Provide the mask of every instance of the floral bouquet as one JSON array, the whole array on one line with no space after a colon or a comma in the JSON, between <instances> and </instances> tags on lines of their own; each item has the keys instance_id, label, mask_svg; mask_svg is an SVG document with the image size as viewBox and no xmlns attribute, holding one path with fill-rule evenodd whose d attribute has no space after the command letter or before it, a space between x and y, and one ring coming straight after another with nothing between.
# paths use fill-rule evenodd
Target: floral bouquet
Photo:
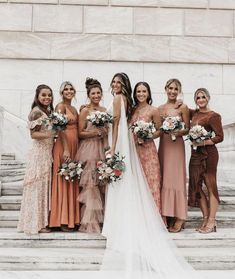
<instances>
[{"instance_id":1,"label":"floral bouquet","mask_svg":"<svg viewBox=\"0 0 235 279\"><path fill-rule=\"evenodd\" d=\"M179 116L169 116L167 117L166 117L160 129L164 132L166 133L170 133L171 135L172 140L174 141L176 140L176 136L173 134L171 134L172 132L180 130L184 128L184 124L181 120Z\"/></svg>"},{"instance_id":2,"label":"floral bouquet","mask_svg":"<svg viewBox=\"0 0 235 279\"><path fill-rule=\"evenodd\" d=\"M115 153L112 157L110 154L107 154L105 159L97 162L97 166L96 170L99 175L99 180L105 182L109 183L114 182L121 179L122 175L125 170L125 167L124 156L120 156L120 154L119 153Z\"/></svg>"},{"instance_id":3,"label":"floral bouquet","mask_svg":"<svg viewBox=\"0 0 235 279\"><path fill-rule=\"evenodd\" d=\"M113 118L112 115L106 112L94 111L96 112L92 112L87 116L87 120L93 124L94 125L98 127L102 127L105 126L106 123L112 123Z\"/></svg>"},{"instance_id":4,"label":"floral bouquet","mask_svg":"<svg viewBox=\"0 0 235 279\"><path fill-rule=\"evenodd\" d=\"M130 126L130 128L135 135L141 140L137 142L140 144L144 141L153 137L153 135L156 131L156 129L154 124L151 120L151 122L146 122L142 120L139 120L135 122Z\"/></svg>"},{"instance_id":5,"label":"floral bouquet","mask_svg":"<svg viewBox=\"0 0 235 279\"><path fill-rule=\"evenodd\" d=\"M66 115L59 112L53 112L49 115L49 119L52 127L52 130L59 131L63 130L65 129L67 124L68 124L68 119Z\"/></svg>"},{"instance_id":6,"label":"floral bouquet","mask_svg":"<svg viewBox=\"0 0 235 279\"><path fill-rule=\"evenodd\" d=\"M59 175L64 177L67 181L71 180L72 182L76 179L80 179L82 171L83 171L83 163L81 162L64 162L60 168L59 167L58 173Z\"/></svg>"},{"instance_id":7,"label":"floral bouquet","mask_svg":"<svg viewBox=\"0 0 235 279\"><path fill-rule=\"evenodd\" d=\"M207 139L212 137L212 133L207 131L203 126L199 125L195 125L189 130L189 134L187 135L187 139L185 140L190 140L193 146L193 149L196 150L197 150L197 146L194 145L195 142L195 144L199 144L203 141Z\"/></svg>"}]
</instances>

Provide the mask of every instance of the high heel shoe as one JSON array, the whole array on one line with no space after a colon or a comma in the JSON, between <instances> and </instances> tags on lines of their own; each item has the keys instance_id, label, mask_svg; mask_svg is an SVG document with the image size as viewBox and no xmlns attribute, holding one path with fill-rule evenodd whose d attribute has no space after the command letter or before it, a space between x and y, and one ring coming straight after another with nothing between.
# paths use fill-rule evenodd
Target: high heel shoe
<instances>
[{"instance_id":1,"label":"high heel shoe","mask_svg":"<svg viewBox=\"0 0 235 279\"><path fill-rule=\"evenodd\" d=\"M213 223L214 224L210 225L207 224L204 228L200 229L199 228L199 232L205 234L215 232L217 231L217 224L215 218L208 218L208 221L213 221Z\"/></svg>"},{"instance_id":2,"label":"high heel shoe","mask_svg":"<svg viewBox=\"0 0 235 279\"><path fill-rule=\"evenodd\" d=\"M171 233L177 233L184 229L185 221L180 219L176 219L178 220L178 224L177 225L177 220L174 225L174 226L169 228L168 231ZM179 224L181 225L178 225Z\"/></svg>"},{"instance_id":3,"label":"high heel shoe","mask_svg":"<svg viewBox=\"0 0 235 279\"><path fill-rule=\"evenodd\" d=\"M200 226L201 227L199 227L194 230L199 231L201 229L203 229L206 225L208 221L208 216L203 216L203 220Z\"/></svg>"}]
</instances>

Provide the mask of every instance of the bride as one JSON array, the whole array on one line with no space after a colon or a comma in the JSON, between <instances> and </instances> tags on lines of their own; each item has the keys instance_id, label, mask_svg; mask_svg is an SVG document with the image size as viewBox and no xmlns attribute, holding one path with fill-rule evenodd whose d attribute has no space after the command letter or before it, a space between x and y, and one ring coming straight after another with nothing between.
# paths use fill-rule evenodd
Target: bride
<instances>
[{"instance_id":1,"label":"bride","mask_svg":"<svg viewBox=\"0 0 235 279\"><path fill-rule=\"evenodd\" d=\"M137 155L133 138L128 128L128 120L130 116L132 106L131 87L128 76L124 73L118 73L114 75L111 83L112 91L114 96L112 105L113 113L112 143L110 151L111 155L118 152L125 157L125 161L126 169L122 179L109 186L107 192L105 216L104 225L102 233L107 239L106 249L101 269L107 271L113 271L117 278L155 278L159 279L178 278L188 278L190 272L192 268L179 253L177 248L173 243L167 231L151 194Z\"/></svg>"}]
</instances>

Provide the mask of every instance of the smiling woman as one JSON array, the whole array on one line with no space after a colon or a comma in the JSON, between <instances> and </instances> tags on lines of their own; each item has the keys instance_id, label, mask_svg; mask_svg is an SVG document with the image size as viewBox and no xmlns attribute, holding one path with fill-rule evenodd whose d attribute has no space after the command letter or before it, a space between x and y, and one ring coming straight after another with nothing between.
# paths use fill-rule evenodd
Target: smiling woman
<instances>
[{"instance_id":1,"label":"smiling woman","mask_svg":"<svg viewBox=\"0 0 235 279\"><path fill-rule=\"evenodd\" d=\"M57 174L59 169L64 162L73 161L75 157L78 146L78 114L76 108L71 105L72 100L76 93L74 86L69 82L67 81L61 84L60 91L62 101L56 106L55 110L59 112L67 115L68 123L65 130L59 132L53 151L53 169L51 201L51 208L49 222L49 227L59 227L63 231L69 231L74 229L76 225L78 225L80 221L79 212L79 205L78 198L79 188L78 181L67 181Z\"/></svg>"},{"instance_id":2,"label":"smiling woman","mask_svg":"<svg viewBox=\"0 0 235 279\"><path fill-rule=\"evenodd\" d=\"M178 232L182 229L187 216L187 204L186 181L185 151L183 135L187 134L189 125L189 114L188 107L184 105L177 107L176 103L178 95L181 93L181 84L179 80L175 79L169 79L166 84L165 89L167 96L167 102L159 107L161 117L163 121L169 117L179 117L180 121L184 123L184 129L178 129L168 133L162 133L160 139L159 152L159 156L161 168L162 181L161 190L162 211L162 215L166 217L172 217L172 222L168 223L168 230L171 232ZM172 139L172 135L174 135L174 142Z\"/></svg>"}]
</instances>

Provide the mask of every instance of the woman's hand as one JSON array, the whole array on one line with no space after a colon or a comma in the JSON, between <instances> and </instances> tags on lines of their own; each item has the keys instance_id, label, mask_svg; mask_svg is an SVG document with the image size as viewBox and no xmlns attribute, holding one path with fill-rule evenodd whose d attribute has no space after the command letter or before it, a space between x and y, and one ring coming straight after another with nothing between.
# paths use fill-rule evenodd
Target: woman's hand
<instances>
[{"instance_id":1,"label":"woman's hand","mask_svg":"<svg viewBox=\"0 0 235 279\"><path fill-rule=\"evenodd\" d=\"M70 154L71 153L67 150L64 150L63 155L63 159L66 163L67 162L71 161Z\"/></svg>"}]
</instances>

